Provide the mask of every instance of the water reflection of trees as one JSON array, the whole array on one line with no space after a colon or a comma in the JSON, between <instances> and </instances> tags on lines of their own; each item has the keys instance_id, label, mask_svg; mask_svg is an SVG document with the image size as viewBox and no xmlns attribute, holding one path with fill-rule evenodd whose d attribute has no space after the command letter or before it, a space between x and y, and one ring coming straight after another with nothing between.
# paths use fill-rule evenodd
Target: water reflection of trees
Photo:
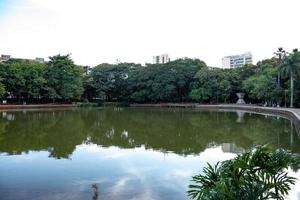
<instances>
[{"instance_id":1,"label":"water reflection of trees","mask_svg":"<svg viewBox=\"0 0 300 200\"><path fill-rule=\"evenodd\" d=\"M93 195L92 200L99 200L98 197L99 197L98 186L97 184L92 184L91 188L93 189Z\"/></svg>"},{"instance_id":2,"label":"water reflection of trees","mask_svg":"<svg viewBox=\"0 0 300 200\"><path fill-rule=\"evenodd\" d=\"M131 148L143 146L148 149L152 149L165 152L171 151L181 155L197 154L203 151L209 144L233 143L237 146L246 149L256 144L263 144L267 143L274 148L281 147L299 153L300 151L299 139L294 132L291 136L290 133L291 129L289 120L279 120L261 115L253 115L245 114L242 121L237 121L237 117L236 113L223 112L198 112L178 110L140 109L124 109L123 111L113 110L88 110L63 111L57 111L53 112L47 111L29 112L25 113L19 112L14 113L14 120L8 120L3 117L0 121L0 152L4 152L10 154L19 154L23 152L46 150L50 152L50 156L57 158L68 158L79 144L86 143L94 143L106 147L113 146L117 146L121 148ZM293 137L293 142L291 146L291 137Z\"/></svg>"}]
</instances>

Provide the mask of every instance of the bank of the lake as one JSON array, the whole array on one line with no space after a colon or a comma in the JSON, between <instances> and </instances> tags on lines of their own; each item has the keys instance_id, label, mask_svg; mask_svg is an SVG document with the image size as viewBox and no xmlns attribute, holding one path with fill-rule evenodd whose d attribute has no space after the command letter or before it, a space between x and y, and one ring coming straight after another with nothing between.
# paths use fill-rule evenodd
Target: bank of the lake
<instances>
[{"instance_id":1,"label":"bank of the lake","mask_svg":"<svg viewBox=\"0 0 300 200\"><path fill-rule=\"evenodd\" d=\"M26 105L14 104L2 104L4 105L0 105L0 111L11 110L19 110L36 109L49 109L54 108L52 109L61 108L71 108L77 106L74 104L30 104Z\"/></svg>"},{"instance_id":2,"label":"bank of the lake","mask_svg":"<svg viewBox=\"0 0 300 200\"><path fill-rule=\"evenodd\" d=\"M131 104L128 106L133 107L163 107L192 108L199 109L220 110L240 110L254 113L269 114L276 115L287 118L293 121L297 129L300 130L300 109L295 108L265 107L253 105L249 105L227 104L207 104L185 103L181 104L175 103L163 103L159 104Z\"/></svg>"}]
</instances>

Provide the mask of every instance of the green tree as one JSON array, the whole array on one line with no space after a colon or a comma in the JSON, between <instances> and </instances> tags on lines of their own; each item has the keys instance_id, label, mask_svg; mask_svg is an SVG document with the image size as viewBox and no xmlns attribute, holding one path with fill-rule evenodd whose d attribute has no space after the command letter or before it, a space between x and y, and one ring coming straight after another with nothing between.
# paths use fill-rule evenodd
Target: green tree
<instances>
[{"instance_id":1,"label":"green tree","mask_svg":"<svg viewBox=\"0 0 300 200\"><path fill-rule=\"evenodd\" d=\"M0 98L4 96L5 92L5 87L0 81Z\"/></svg>"},{"instance_id":2,"label":"green tree","mask_svg":"<svg viewBox=\"0 0 300 200\"><path fill-rule=\"evenodd\" d=\"M89 73L88 75L84 75L83 78L83 96L84 100L92 100L96 98L96 90L93 83L94 83L93 78Z\"/></svg>"},{"instance_id":3,"label":"green tree","mask_svg":"<svg viewBox=\"0 0 300 200\"><path fill-rule=\"evenodd\" d=\"M277 61L277 66L278 70L277 75L277 82L278 86L277 84L278 89L280 89L280 69L279 71L280 66L283 62L283 61L285 58L287 54L287 52L281 47L280 46L274 54L276 55Z\"/></svg>"},{"instance_id":4,"label":"green tree","mask_svg":"<svg viewBox=\"0 0 300 200\"><path fill-rule=\"evenodd\" d=\"M204 167L203 174L195 175L192 180L193 184L189 185L188 195L193 199L217 199L231 200L240 199L252 200L263 199L284 199L284 196L288 194L291 185L295 185L296 178L289 176L286 171L288 167L298 162L291 154L283 150L271 151L266 145L240 155L233 159L218 163L214 166L208 164L208 167Z\"/></svg>"},{"instance_id":5,"label":"green tree","mask_svg":"<svg viewBox=\"0 0 300 200\"><path fill-rule=\"evenodd\" d=\"M153 103L158 102L183 102L189 100L189 95L191 88L191 84L197 71L206 66L206 64L198 59L193 59L183 58L164 64L149 64L144 67L134 70L130 73L128 81L129 87L130 100L134 102L149 102Z\"/></svg>"},{"instance_id":6,"label":"green tree","mask_svg":"<svg viewBox=\"0 0 300 200\"><path fill-rule=\"evenodd\" d=\"M50 60L45 70L44 78L47 80L45 91L46 89L46 97L53 100L64 100L62 101L76 100L80 99L83 91L82 80L82 68L74 64L72 60L69 55L57 55L49 58Z\"/></svg>"},{"instance_id":7,"label":"green tree","mask_svg":"<svg viewBox=\"0 0 300 200\"><path fill-rule=\"evenodd\" d=\"M0 64L0 75L2 78L2 82L4 85L9 96L16 98L22 98L31 99L40 98L45 83L45 79L43 77L43 73L45 68L45 64L39 63L35 61L16 59L12 59Z\"/></svg>"},{"instance_id":8,"label":"green tree","mask_svg":"<svg viewBox=\"0 0 300 200\"><path fill-rule=\"evenodd\" d=\"M232 86L228 78L227 74L229 71L221 69L211 68L205 67L200 70L199 70L195 76L195 78L190 95L193 100L203 102L207 101L212 102L226 102L228 99L230 95L232 90Z\"/></svg>"},{"instance_id":9,"label":"green tree","mask_svg":"<svg viewBox=\"0 0 300 200\"><path fill-rule=\"evenodd\" d=\"M300 51L299 53L298 49L295 49L294 48L293 53L292 52L289 56L285 58L283 63L280 67L281 71L285 74L288 74L290 77L290 94L291 92L290 99L290 107L292 108L294 105L294 80L296 72L300 70Z\"/></svg>"},{"instance_id":10,"label":"green tree","mask_svg":"<svg viewBox=\"0 0 300 200\"><path fill-rule=\"evenodd\" d=\"M250 77L243 81L243 89L246 91L250 98L259 100L260 101L266 101L270 102L273 101L278 100L278 94L279 90L278 90L276 77L277 75L277 69L275 68L266 68L262 70L262 72L256 74Z\"/></svg>"},{"instance_id":11,"label":"green tree","mask_svg":"<svg viewBox=\"0 0 300 200\"><path fill-rule=\"evenodd\" d=\"M105 63L97 66L93 68L90 75L92 78L92 87L95 88L96 96L96 97L107 100L108 101L122 101L126 99L127 91L128 84L127 84L129 76L130 71L135 69L141 67L141 65L132 63L120 63L116 65L114 65Z\"/></svg>"}]
</instances>

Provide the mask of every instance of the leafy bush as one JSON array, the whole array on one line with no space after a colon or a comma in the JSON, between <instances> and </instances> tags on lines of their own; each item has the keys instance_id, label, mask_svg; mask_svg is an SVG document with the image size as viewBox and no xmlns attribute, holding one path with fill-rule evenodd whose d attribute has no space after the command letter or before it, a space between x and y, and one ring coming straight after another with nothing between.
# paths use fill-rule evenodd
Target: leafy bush
<instances>
[{"instance_id":1,"label":"leafy bush","mask_svg":"<svg viewBox=\"0 0 300 200\"><path fill-rule=\"evenodd\" d=\"M284 199L284 196L288 194L291 185L295 185L296 178L288 176L287 169L290 166L298 162L298 160L289 153L284 150L271 151L269 147L263 146L238 156L236 158L219 163L214 166L208 164L208 166L204 168L203 173L192 177L193 184L189 185L188 194L190 198L199 200L202 199L249 199L253 200L260 199Z\"/></svg>"}]
</instances>

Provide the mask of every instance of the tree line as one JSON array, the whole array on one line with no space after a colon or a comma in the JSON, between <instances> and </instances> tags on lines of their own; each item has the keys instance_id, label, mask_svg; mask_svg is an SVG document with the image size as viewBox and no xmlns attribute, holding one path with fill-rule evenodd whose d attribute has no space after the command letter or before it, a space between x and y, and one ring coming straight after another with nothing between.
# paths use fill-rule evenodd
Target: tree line
<instances>
[{"instance_id":1,"label":"tree line","mask_svg":"<svg viewBox=\"0 0 300 200\"><path fill-rule=\"evenodd\" d=\"M287 105L299 107L299 90L300 52L296 49L289 54L279 47L274 57L260 61L255 65L249 64L233 69L222 69L207 66L205 62L199 59L181 58L165 64L148 64L144 65L133 63L122 63L114 64L102 63L88 71L86 67L75 65L69 55L58 55L51 57L48 63L40 63L33 61L13 59L0 63L0 94L2 98L20 102L68 102L81 101L98 102L111 101L129 103L196 102L205 103L235 103L237 99L236 93L241 92L246 94L245 101L249 103L286 106Z\"/></svg>"},{"instance_id":2,"label":"tree line","mask_svg":"<svg viewBox=\"0 0 300 200\"><path fill-rule=\"evenodd\" d=\"M59 55L51 57L49 63L41 63L31 60L13 59L0 63L0 78L1 82L0 87L0 94L3 99L9 99L10 101L29 102L47 102L52 101L67 102L80 99L83 91L82 78L83 70L80 66L75 65L68 55L63 56Z\"/></svg>"}]
</instances>

